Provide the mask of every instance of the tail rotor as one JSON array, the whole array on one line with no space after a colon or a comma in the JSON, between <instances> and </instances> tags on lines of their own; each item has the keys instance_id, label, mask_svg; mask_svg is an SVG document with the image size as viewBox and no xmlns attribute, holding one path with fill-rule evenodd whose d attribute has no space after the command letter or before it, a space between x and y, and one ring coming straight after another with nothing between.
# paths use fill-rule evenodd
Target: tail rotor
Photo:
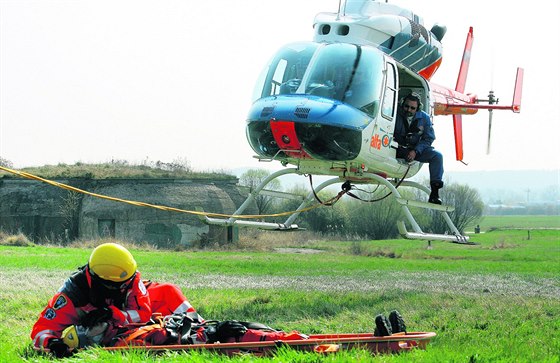
<instances>
[{"instance_id":1,"label":"tail rotor","mask_svg":"<svg viewBox=\"0 0 560 363\"><path fill-rule=\"evenodd\" d=\"M493 110L491 108L489 111L489 123L488 128L487 147L487 154L491 153L490 152L491 136L492 118L493 114Z\"/></svg>"},{"instance_id":2,"label":"tail rotor","mask_svg":"<svg viewBox=\"0 0 560 363\"><path fill-rule=\"evenodd\" d=\"M491 137L492 121L493 115L493 110L491 107L489 110L489 122L488 127L487 148L487 154L489 154L490 153ZM485 101L487 101L489 105L497 104L500 100L495 96L493 91L491 90L490 89L488 96L488 100Z\"/></svg>"}]
</instances>

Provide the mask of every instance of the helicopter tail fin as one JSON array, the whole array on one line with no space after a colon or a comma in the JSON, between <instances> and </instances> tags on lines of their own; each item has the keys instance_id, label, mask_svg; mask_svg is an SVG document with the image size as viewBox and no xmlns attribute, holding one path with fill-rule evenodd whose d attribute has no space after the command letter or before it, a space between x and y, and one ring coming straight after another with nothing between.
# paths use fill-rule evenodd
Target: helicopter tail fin
<instances>
[{"instance_id":1,"label":"helicopter tail fin","mask_svg":"<svg viewBox=\"0 0 560 363\"><path fill-rule=\"evenodd\" d=\"M514 91L512 104L512 108L513 112L518 113L520 112L522 93L522 88L524 71L523 68L518 68L517 71Z\"/></svg>"},{"instance_id":2,"label":"helicopter tail fin","mask_svg":"<svg viewBox=\"0 0 560 363\"><path fill-rule=\"evenodd\" d=\"M471 51L473 40L473 29L474 28L470 27L468 32L464 50L458 77L457 82L455 89L457 91L463 93L465 89L466 81L468 73L469 64L470 64Z\"/></svg>"},{"instance_id":3,"label":"helicopter tail fin","mask_svg":"<svg viewBox=\"0 0 560 363\"><path fill-rule=\"evenodd\" d=\"M463 151L462 128L462 115L460 114L453 114L453 118L454 136L455 140L456 160L458 161L462 161L463 159Z\"/></svg>"},{"instance_id":4,"label":"helicopter tail fin","mask_svg":"<svg viewBox=\"0 0 560 363\"><path fill-rule=\"evenodd\" d=\"M468 32L464 50L458 77L457 82L455 89L457 91L463 93L465 89L469 66L470 62L471 52L473 40L473 29L474 28L470 27ZM462 123L462 114L453 114L453 120L455 144L456 156L456 160L462 161L463 157Z\"/></svg>"}]
</instances>

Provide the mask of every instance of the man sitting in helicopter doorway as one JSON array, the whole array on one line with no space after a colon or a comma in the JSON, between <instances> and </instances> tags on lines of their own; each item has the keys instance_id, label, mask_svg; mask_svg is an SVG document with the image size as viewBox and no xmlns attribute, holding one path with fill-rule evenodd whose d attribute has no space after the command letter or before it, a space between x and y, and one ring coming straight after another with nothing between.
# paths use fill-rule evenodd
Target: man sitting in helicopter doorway
<instances>
[{"instance_id":1,"label":"man sitting in helicopter doorway","mask_svg":"<svg viewBox=\"0 0 560 363\"><path fill-rule=\"evenodd\" d=\"M411 93L404 97L399 108L394 133L394 139L399 145L397 152L397 158L403 158L410 162L414 160L425 163L429 163L431 193L429 197L429 203L439 204L443 203L439 197L439 191L443 186L443 158L441 153L437 151L432 147L432 143L435 139L435 135L429 115L421 109L422 105L419 94Z\"/></svg>"}]
</instances>

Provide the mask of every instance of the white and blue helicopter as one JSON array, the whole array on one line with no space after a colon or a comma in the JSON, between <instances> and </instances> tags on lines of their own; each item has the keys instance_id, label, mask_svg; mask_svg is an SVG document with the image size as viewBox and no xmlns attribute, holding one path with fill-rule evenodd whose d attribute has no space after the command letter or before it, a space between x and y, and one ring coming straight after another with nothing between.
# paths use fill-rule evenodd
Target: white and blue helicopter
<instances>
[{"instance_id":1,"label":"white and blue helicopter","mask_svg":"<svg viewBox=\"0 0 560 363\"><path fill-rule=\"evenodd\" d=\"M456 160L463 160L462 135L462 115L474 114L480 109L489 109L491 127L492 111L496 109L520 112L523 69L518 67L512 104L507 106L499 106L492 90L486 100L478 99L476 95L464 93L473 39L473 28L469 29L456 87L452 89L429 82L443 61L441 41L447 28L436 24L429 30L424 27L422 18L410 11L392 4L371 0L341 0L337 13L318 13L314 19L314 40L287 44L279 50L262 72L255 87L254 101L247 117L246 135L251 146L261 161L279 161L285 168L272 174L253 190L245 201L230 218L205 218L205 222L212 225L248 227L276 230L293 230L299 228L294 222L298 215L313 203L318 192L335 183L373 184L386 187L401 206L412 231L408 231L404 221L397 221L399 232L404 238L468 243L468 236L461 235L447 213L454 210L453 206L440 205L403 198L397 187L412 187L429 194L429 188L408 179L418 173L422 166L418 161L410 163L396 157L397 143L392 139L400 99L411 92L420 95L424 111L432 116L453 115ZM264 189L271 181L287 174L333 176L318 186L303 199L298 209L289 215L283 224L243 219L243 213L258 195L278 196L282 194ZM409 206L425 208L440 212L448 226L448 234L424 233L410 211Z\"/></svg>"}]
</instances>

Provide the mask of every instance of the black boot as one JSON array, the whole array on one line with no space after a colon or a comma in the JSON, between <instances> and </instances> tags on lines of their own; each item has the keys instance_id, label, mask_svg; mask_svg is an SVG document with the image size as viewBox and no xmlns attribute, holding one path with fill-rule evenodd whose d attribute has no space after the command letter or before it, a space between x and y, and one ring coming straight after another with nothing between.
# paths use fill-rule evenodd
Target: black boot
<instances>
[{"instance_id":1,"label":"black boot","mask_svg":"<svg viewBox=\"0 0 560 363\"><path fill-rule=\"evenodd\" d=\"M374 331L374 336L388 336L392 335L392 329L390 321L384 315L380 314L375 317L375 323L376 327Z\"/></svg>"},{"instance_id":2,"label":"black boot","mask_svg":"<svg viewBox=\"0 0 560 363\"><path fill-rule=\"evenodd\" d=\"M397 310L394 310L390 312L389 319L391 325L391 329L393 334L402 332L406 333L406 325L403 318Z\"/></svg>"},{"instance_id":3,"label":"black boot","mask_svg":"<svg viewBox=\"0 0 560 363\"><path fill-rule=\"evenodd\" d=\"M435 181L430 183L431 188L431 192L429 198L429 203L437 204L441 205L442 203L441 199L439 197L439 191L443 186L443 182L441 181Z\"/></svg>"}]
</instances>

